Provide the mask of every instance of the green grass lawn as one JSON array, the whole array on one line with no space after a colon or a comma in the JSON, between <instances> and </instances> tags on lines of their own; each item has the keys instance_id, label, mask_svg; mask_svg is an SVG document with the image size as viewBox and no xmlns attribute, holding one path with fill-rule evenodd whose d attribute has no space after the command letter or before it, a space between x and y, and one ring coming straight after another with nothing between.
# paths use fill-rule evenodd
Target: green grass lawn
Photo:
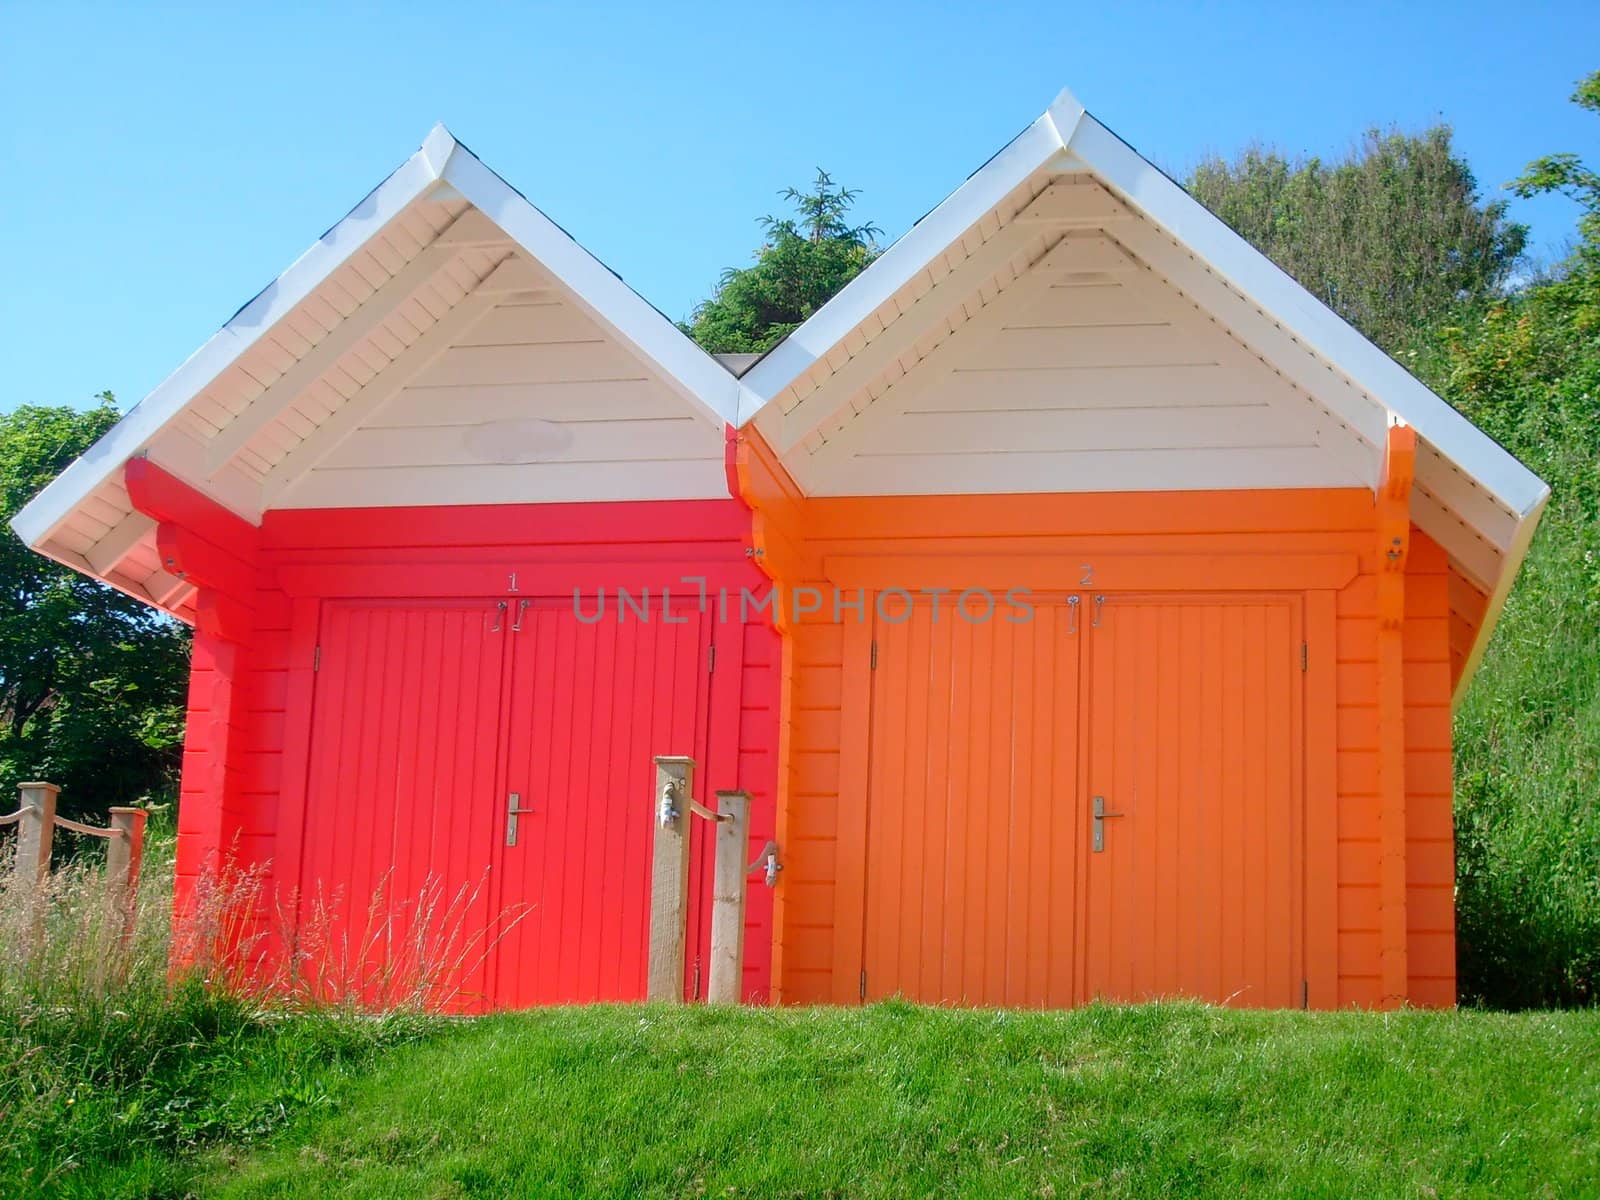
<instances>
[{"instance_id":1,"label":"green grass lawn","mask_svg":"<svg viewBox=\"0 0 1600 1200\"><path fill-rule=\"evenodd\" d=\"M1243 1013L1176 1004L1044 1014L932 1010L893 1003L857 1010L720 1010L619 1007L542 1011L450 1026L419 1044L390 1048L371 1070L337 1080L328 1105L304 1113L272 1141L250 1151L217 1147L200 1159L195 1194L220 1197L790 1196L1600 1196L1600 1012L1507 1015L1474 1013L1330 1014Z\"/></svg>"}]
</instances>

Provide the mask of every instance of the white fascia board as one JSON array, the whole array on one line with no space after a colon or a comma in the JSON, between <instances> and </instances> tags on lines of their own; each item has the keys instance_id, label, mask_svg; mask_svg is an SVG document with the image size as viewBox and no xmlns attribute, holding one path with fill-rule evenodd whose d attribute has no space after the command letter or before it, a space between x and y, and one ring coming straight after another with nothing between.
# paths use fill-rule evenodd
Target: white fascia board
<instances>
[{"instance_id":1,"label":"white fascia board","mask_svg":"<svg viewBox=\"0 0 1600 1200\"><path fill-rule=\"evenodd\" d=\"M437 170L454 158L455 139L442 126L436 126L420 149L326 233L294 263L234 315L224 326L10 520L12 528L25 543L37 550L81 501L148 445L188 404L279 320L336 271L380 229L438 180ZM259 514L226 505L252 524L259 523ZM191 485L210 494L205 479L190 479Z\"/></svg>"},{"instance_id":2,"label":"white fascia board","mask_svg":"<svg viewBox=\"0 0 1600 1200\"><path fill-rule=\"evenodd\" d=\"M578 304L626 343L647 365L654 364L667 384L685 398L700 415L721 430L725 424L737 424L741 388L738 380L667 318L466 148L459 146L445 167L442 178L501 228L570 292Z\"/></svg>"},{"instance_id":3,"label":"white fascia board","mask_svg":"<svg viewBox=\"0 0 1600 1200\"><path fill-rule=\"evenodd\" d=\"M748 424L757 413L841 341L1031 174L1062 153L1065 138L1071 134L1084 110L1065 92L1057 102L894 243L880 257L785 338L742 377L744 404L739 413L739 424Z\"/></svg>"},{"instance_id":4,"label":"white fascia board","mask_svg":"<svg viewBox=\"0 0 1600 1200\"><path fill-rule=\"evenodd\" d=\"M1549 487L1544 485L1542 493L1530 510L1521 517L1510 546L1503 557L1498 578L1488 601L1474 641L1452 694L1452 711L1458 708L1481 662L1503 611L1511 589L1529 550L1550 495Z\"/></svg>"},{"instance_id":5,"label":"white fascia board","mask_svg":"<svg viewBox=\"0 0 1600 1200\"><path fill-rule=\"evenodd\" d=\"M1520 518L1526 519L1542 504L1547 488L1536 475L1310 293L1091 115L1084 115L1068 140L1067 150L1097 176L1142 211L1312 351L1401 418ZM1323 400L1333 406L1338 396L1326 396Z\"/></svg>"}]
</instances>

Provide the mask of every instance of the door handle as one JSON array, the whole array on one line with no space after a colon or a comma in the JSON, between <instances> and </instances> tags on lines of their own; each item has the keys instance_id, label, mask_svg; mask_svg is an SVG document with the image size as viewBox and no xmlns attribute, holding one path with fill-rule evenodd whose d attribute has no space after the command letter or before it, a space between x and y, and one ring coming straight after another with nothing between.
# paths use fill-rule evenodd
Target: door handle
<instances>
[{"instance_id":1,"label":"door handle","mask_svg":"<svg viewBox=\"0 0 1600 1200\"><path fill-rule=\"evenodd\" d=\"M1107 811L1105 798L1101 796L1094 796L1092 803L1092 849L1094 853L1104 852L1104 820L1123 817L1124 813Z\"/></svg>"},{"instance_id":2,"label":"door handle","mask_svg":"<svg viewBox=\"0 0 1600 1200\"><path fill-rule=\"evenodd\" d=\"M532 814L535 810L531 807L520 807L521 795L517 792L508 793L506 832L506 846L511 847L517 844L519 816Z\"/></svg>"}]
</instances>

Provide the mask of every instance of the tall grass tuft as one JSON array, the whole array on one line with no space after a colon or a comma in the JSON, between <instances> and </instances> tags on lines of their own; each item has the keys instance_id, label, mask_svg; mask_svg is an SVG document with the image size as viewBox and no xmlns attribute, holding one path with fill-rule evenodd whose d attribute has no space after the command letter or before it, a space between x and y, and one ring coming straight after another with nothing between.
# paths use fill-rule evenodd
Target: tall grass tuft
<instances>
[{"instance_id":1,"label":"tall grass tuft","mask_svg":"<svg viewBox=\"0 0 1600 1200\"><path fill-rule=\"evenodd\" d=\"M392 871L380 876L359 919L346 917L347 899L344 889L317 890L302 901L296 892L275 907L271 935L277 951L255 954L252 976L264 993L286 1003L316 1007L331 1005L384 1012L435 1013L480 1010L487 999L482 985L491 950L532 910L529 905L511 904L488 916L487 874L452 887L436 876L427 876L414 893L396 894Z\"/></svg>"},{"instance_id":2,"label":"tall grass tuft","mask_svg":"<svg viewBox=\"0 0 1600 1200\"><path fill-rule=\"evenodd\" d=\"M389 906L376 897L345 958L311 970L315 955L329 951L330 930L343 930L337 901L320 906L292 932L263 921L263 873L222 866L196 889L190 918L172 929L173 846L169 836L148 843L132 937L110 913L103 870L92 865L66 862L38 889L20 887L0 860L0 1195L99 1196L114 1174L119 1188L141 1178L152 1195L180 1187L184 1153L213 1140L244 1142L276 1130L296 1111L328 1105L333 1079L364 1066L382 1046L423 1036L436 1026L435 1013L464 1002L455 980L474 971L488 951L487 938L467 930L466 913L477 898L476 888L450 893L431 883L413 903ZM295 953L267 952L290 943L302 939Z\"/></svg>"}]
</instances>

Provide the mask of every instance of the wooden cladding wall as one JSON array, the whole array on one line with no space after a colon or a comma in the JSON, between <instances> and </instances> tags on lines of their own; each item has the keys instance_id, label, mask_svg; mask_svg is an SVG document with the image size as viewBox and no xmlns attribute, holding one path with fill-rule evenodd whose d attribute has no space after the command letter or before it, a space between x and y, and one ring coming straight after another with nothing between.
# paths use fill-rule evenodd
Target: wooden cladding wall
<instances>
[{"instance_id":1,"label":"wooden cladding wall","mask_svg":"<svg viewBox=\"0 0 1600 1200\"><path fill-rule=\"evenodd\" d=\"M891 570L939 561L957 564L947 582L960 588L962 572L990 587L1009 570L1038 576L1047 568L1150 556L1182 578L1220 561L1248 575L1254 561L1272 588L1298 597L1305 621L1304 756L1303 910L1292 935L1302 944L1303 981L1290 1002L1324 1008L1380 1002L1377 923L1376 548L1373 498L1362 488L1271 492L784 500L784 526L774 531L791 583L832 588L830 573L858 581L862 563L877 558ZM872 768L867 721L872 683L872 627L825 611L802 616L790 632L792 688L780 743L787 757L779 819L789 860L779 900L776 985L784 1002L852 1002L879 989L865 977L860 854ZM1454 999L1450 742L1450 579L1445 555L1416 530L1408 567L1405 648L1409 989L1412 1003L1444 1006ZM1308 577L1301 588L1283 586L1296 562L1341 555L1352 563L1352 575L1338 587ZM1059 1002L1023 989L1025 1002Z\"/></svg>"},{"instance_id":2,"label":"wooden cladding wall","mask_svg":"<svg viewBox=\"0 0 1600 1200\"><path fill-rule=\"evenodd\" d=\"M180 812L179 870L186 896L194 879L223 857L264 869L269 893L338 889L362 908L382 865L371 841L359 872L333 848L351 830L328 820L330 780L376 794L396 790L397 781L315 769L312 710L324 677L317 667L338 665L318 645L339 634L329 625L331 608L367 600L409 600L426 607L464 598L490 612L497 601L543 597L543 604L570 606L577 588L590 616L602 588L608 596L604 633L617 628L616 587L650 591L658 630L663 589L671 589L675 613L687 605L704 622L706 647L694 670L720 698L702 747L638 746L646 768L652 753L694 752L702 759L695 789L708 799L717 788L741 788L752 793L751 859L774 833L779 645L770 628L716 623L699 611L699 576L715 605L717 589L761 588L764 582L745 554L749 514L733 500L360 510L274 511L266 516L250 566L249 623L226 640L197 632ZM750 894L745 997L760 1000L770 994L772 894L757 883ZM483 718L457 713L448 728L451 739L470 740ZM500 839L504 796L489 796L491 843ZM625 678L605 682L609 705L631 704ZM407 670L395 645L386 645L402 692ZM373 714L394 699L375 694L357 702ZM386 813L374 810L366 816L381 823ZM596 927L623 935L602 919Z\"/></svg>"},{"instance_id":3,"label":"wooden cladding wall","mask_svg":"<svg viewBox=\"0 0 1600 1200\"><path fill-rule=\"evenodd\" d=\"M398 597L434 603L465 596L558 595L572 588L668 586L690 596L684 575L704 576L709 588L765 590L749 552L786 583L832 588L1018 583L1088 600L1103 586L1112 607L1142 595L1203 600L1207 591L1286 597L1303 624L1303 859L1303 910L1293 921L1302 1001L1316 1007L1382 1003L1377 697L1377 549L1371 493L1356 490L807 500L789 496L752 516L735 502L547 505L269 513L246 573L200 601L212 615L197 636L178 848L185 893L208 859L231 851L243 863L270 863L269 885L296 886L318 848L306 845L314 665L327 600ZM873 753L874 623L825 602L778 634L764 625L717 621L708 636L717 661L711 702L700 787L741 787L755 797L751 858L775 831L786 859L779 890L753 889L744 992L748 998L851 1003L883 989L863 974L871 939L890 936L863 919L874 891L881 911L887 879L865 854ZM1463 618L1461 586L1441 549L1415 529L1407 567L1404 629L1407 997L1415 1004L1450 1004L1454 987L1450 727L1453 636ZM1076 1002L1108 987L1080 969L1068 985L1024 976L986 999L1026 1003ZM1092 897L1077 891L1072 919L1082 931ZM1080 691L1080 727L1091 720L1093 701ZM1279 978L1271 1002L1295 1001ZM1203 733L1180 723L1179 739Z\"/></svg>"},{"instance_id":4,"label":"wooden cladding wall","mask_svg":"<svg viewBox=\"0 0 1600 1200\"><path fill-rule=\"evenodd\" d=\"M1454 881L1449 570L1445 555L1425 534L1413 527L1406 583L1406 612L1403 630L1406 750L1408 977L1410 1002L1428 1006L1451 1005L1455 1000ZM1380 922L1376 580L1364 565L1363 575L1338 595L1338 852L1339 1004L1376 1005L1382 995L1379 965Z\"/></svg>"}]
</instances>

